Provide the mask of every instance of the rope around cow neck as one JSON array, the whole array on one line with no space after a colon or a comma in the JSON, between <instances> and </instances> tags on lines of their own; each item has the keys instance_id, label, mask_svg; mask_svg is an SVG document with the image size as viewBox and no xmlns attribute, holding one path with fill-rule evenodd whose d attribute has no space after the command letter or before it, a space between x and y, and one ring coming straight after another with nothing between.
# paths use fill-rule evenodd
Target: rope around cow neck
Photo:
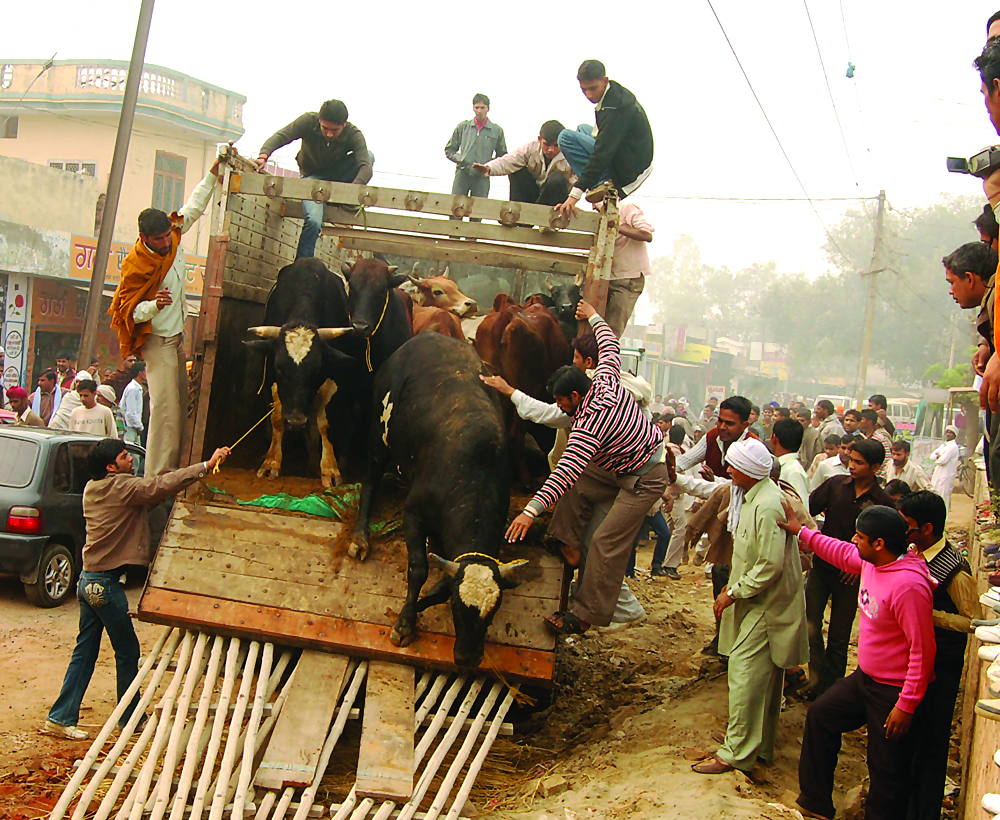
<instances>
[{"instance_id":1,"label":"rope around cow neck","mask_svg":"<svg viewBox=\"0 0 1000 820\"><path fill-rule=\"evenodd\" d=\"M373 372L373 369L371 361L371 339L378 331L386 313L389 301L391 291L387 290L385 303L380 317L372 333L367 337L366 354L366 364L369 373Z\"/></svg>"}]
</instances>

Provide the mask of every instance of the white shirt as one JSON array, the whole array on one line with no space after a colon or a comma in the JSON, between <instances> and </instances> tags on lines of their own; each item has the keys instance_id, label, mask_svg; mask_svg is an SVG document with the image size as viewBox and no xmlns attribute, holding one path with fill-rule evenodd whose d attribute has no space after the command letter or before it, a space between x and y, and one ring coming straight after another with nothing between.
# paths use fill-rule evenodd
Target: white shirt
<instances>
[{"instance_id":1,"label":"white shirt","mask_svg":"<svg viewBox=\"0 0 1000 820\"><path fill-rule=\"evenodd\" d=\"M678 472L683 472L704 461L707 453L707 436L704 436L685 453L677 461L676 467ZM722 440L717 438L716 443L720 451L724 455L725 451ZM749 432L749 428L747 428L736 441L741 441L745 440Z\"/></svg>"},{"instance_id":2,"label":"white shirt","mask_svg":"<svg viewBox=\"0 0 1000 820\"><path fill-rule=\"evenodd\" d=\"M811 491L815 491L821 484L829 478L836 475L849 475L849 469L842 462L838 454L821 462L818 467L811 481L810 486Z\"/></svg>"},{"instance_id":3,"label":"white shirt","mask_svg":"<svg viewBox=\"0 0 1000 820\"><path fill-rule=\"evenodd\" d=\"M143 428L142 420L143 402L143 390L141 385L133 379L123 390L120 406L125 420L126 427L142 432Z\"/></svg>"},{"instance_id":4,"label":"white shirt","mask_svg":"<svg viewBox=\"0 0 1000 820\"><path fill-rule=\"evenodd\" d=\"M133 318L136 323L152 320L151 334L167 338L183 333L187 312L185 293L186 272L185 265L186 258L182 247L179 247L173 263L164 280L161 289L169 290L172 300L171 304L161 309L157 307L155 299L141 302L133 309ZM182 234L187 232L202 215L210 202L217 178L210 172L196 187L188 200L177 213L184 219L181 228Z\"/></svg>"},{"instance_id":5,"label":"white shirt","mask_svg":"<svg viewBox=\"0 0 1000 820\"><path fill-rule=\"evenodd\" d=\"M783 454L776 459L781 466L780 479L792 486L803 502L808 504L809 492L809 480L806 472L799 461L797 452Z\"/></svg>"},{"instance_id":6,"label":"white shirt","mask_svg":"<svg viewBox=\"0 0 1000 820\"><path fill-rule=\"evenodd\" d=\"M886 473L886 482L897 479L906 482L911 488L914 491L931 489L931 483L925 472L909 458L904 466L901 470L897 470L895 464L890 457L887 462Z\"/></svg>"},{"instance_id":7,"label":"white shirt","mask_svg":"<svg viewBox=\"0 0 1000 820\"><path fill-rule=\"evenodd\" d=\"M104 405L96 404L92 409L81 405L72 411L70 418L71 429L76 432L81 432L104 437L119 438L112 410Z\"/></svg>"}]
</instances>

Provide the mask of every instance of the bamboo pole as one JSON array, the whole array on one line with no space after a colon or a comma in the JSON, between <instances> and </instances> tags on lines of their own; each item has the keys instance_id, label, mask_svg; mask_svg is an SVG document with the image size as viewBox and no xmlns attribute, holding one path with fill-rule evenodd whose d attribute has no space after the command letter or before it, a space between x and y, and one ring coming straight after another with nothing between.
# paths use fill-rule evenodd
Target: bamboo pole
<instances>
[{"instance_id":1,"label":"bamboo pole","mask_svg":"<svg viewBox=\"0 0 1000 820\"><path fill-rule=\"evenodd\" d=\"M374 805L374 800L371 798L364 798L351 815L349 820L363 820Z\"/></svg>"},{"instance_id":2,"label":"bamboo pole","mask_svg":"<svg viewBox=\"0 0 1000 820\"><path fill-rule=\"evenodd\" d=\"M419 769L419 766L441 728L444 724L452 705L469 679L465 676L459 676L452 684L427 730L419 742L415 751L414 761L415 771ZM485 682L481 679L473 684L476 695ZM456 720L452 725L462 726L464 721Z\"/></svg>"},{"instance_id":3,"label":"bamboo pole","mask_svg":"<svg viewBox=\"0 0 1000 820\"><path fill-rule=\"evenodd\" d=\"M159 720L159 714L154 714L147 722L139 737L122 765L118 770L110 787L101 802L94 816L94 820L106 820L110 813L125 783L133 776L136 763L143 753L154 733ZM124 803L122 808L128 811ZM131 803L126 801L130 809Z\"/></svg>"},{"instance_id":4,"label":"bamboo pole","mask_svg":"<svg viewBox=\"0 0 1000 820\"><path fill-rule=\"evenodd\" d=\"M193 639L193 632L187 632L182 643L181 652L174 675L161 703L163 704L159 724L153 740L151 749L142 767L139 778L133 786L134 797L128 820L140 820L142 815L157 761L172 727L173 715L173 707L180 685L186 674L190 662Z\"/></svg>"},{"instance_id":5,"label":"bamboo pole","mask_svg":"<svg viewBox=\"0 0 1000 820\"><path fill-rule=\"evenodd\" d=\"M102 751L104 743L110 735L116 722L139 689L142 683L170 636L180 634L169 628L164 630L151 652L141 667L132 683L91 745L80 766L65 788L50 816L53 820L61 820L83 781L90 772L90 768ZM89 789L91 797L98 786L94 785L93 791ZM99 784L103 778L103 772L100 780L95 781ZM89 806L89 800L83 811ZM139 718L133 714L137 722Z\"/></svg>"},{"instance_id":6,"label":"bamboo pole","mask_svg":"<svg viewBox=\"0 0 1000 820\"><path fill-rule=\"evenodd\" d=\"M496 682L488 693L475 718L472 729L466 733L465 739L450 767L427 813L427 820L435 820L444 808L453 787L478 740L483 725L505 685L501 682Z\"/></svg>"},{"instance_id":7,"label":"bamboo pole","mask_svg":"<svg viewBox=\"0 0 1000 820\"><path fill-rule=\"evenodd\" d=\"M190 820L200 820L203 812L204 804L209 785L212 781L212 775L221 740L222 731L229 717L229 704L236 674L236 663L240 652L241 640L233 637L229 644L222 688L218 702L212 730L190 815Z\"/></svg>"},{"instance_id":8,"label":"bamboo pole","mask_svg":"<svg viewBox=\"0 0 1000 820\"><path fill-rule=\"evenodd\" d=\"M302 791L298 808L292 820L305 820L308 813L314 801L319 785L328 765L334 748L347 722L349 714L368 669L368 662L359 662L350 685L338 709L336 718L321 752L319 762L311 784Z\"/></svg>"},{"instance_id":9,"label":"bamboo pole","mask_svg":"<svg viewBox=\"0 0 1000 820\"><path fill-rule=\"evenodd\" d=\"M253 641L250 645L239 691L223 757L209 816L210 820L220 820L225 804L226 789L222 785L228 783L235 757L239 734L249 697L249 691L253 677L252 672L255 666L260 647L260 641ZM130 820L138 820L138 818L130 818Z\"/></svg>"},{"instance_id":10,"label":"bamboo pole","mask_svg":"<svg viewBox=\"0 0 1000 820\"><path fill-rule=\"evenodd\" d=\"M449 676L448 674L439 674L436 678L427 695L417 710L415 722L415 731L419 729L423 722L426 718L430 711L436 704L439 697Z\"/></svg>"},{"instance_id":11,"label":"bamboo pole","mask_svg":"<svg viewBox=\"0 0 1000 820\"><path fill-rule=\"evenodd\" d=\"M346 820L353 810L357 802L357 797L356 786L354 786L341 804L337 808L337 812L333 815L332 820ZM333 806L330 807L332 812Z\"/></svg>"},{"instance_id":12,"label":"bamboo pole","mask_svg":"<svg viewBox=\"0 0 1000 820\"><path fill-rule=\"evenodd\" d=\"M495 714L486 736L477 754L473 760L447 816L445 820L458 820L485 760L502 726L507 713L514 699L512 692L508 689L507 694Z\"/></svg>"},{"instance_id":13,"label":"bamboo pole","mask_svg":"<svg viewBox=\"0 0 1000 820\"><path fill-rule=\"evenodd\" d=\"M283 792L274 816L271 820L283 820L287 812L294 794L295 787L289 785ZM267 792L270 794L276 794L276 792Z\"/></svg>"},{"instance_id":14,"label":"bamboo pole","mask_svg":"<svg viewBox=\"0 0 1000 820\"><path fill-rule=\"evenodd\" d=\"M214 639L207 671L205 677L191 736L186 748L180 781L174 799L169 820L183 820L183 813L195 772L203 750L202 739L221 662L222 650L226 639L220 635L216 635Z\"/></svg>"},{"instance_id":15,"label":"bamboo pole","mask_svg":"<svg viewBox=\"0 0 1000 820\"><path fill-rule=\"evenodd\" d=\"M254 820L268 820L271 809L273 806L276 799L276 792L272 791L268 791L265 795L257 809Z\"/></svg>"},{"instance_id":16,"label":"bamboo pole","mask_svg":"<svg viewBox=\"0 0 1000 820\"><path fill-rule=\"evenodd\" d=\"M419 703L421 697L426 690L431 681L436 675L430 671L424 671L421 675L416 685L414 699L415 704Z\"/></svg>"},{"instance_id":17,"label":"bamboo pole","mask_svg":"<svg viewBox=\"0 0 1000 820\"><path fill-rule=\"evenodd\" d=\"M480 678L473 681L452 725L436 748L419 780L412 797L400 812L399 820L412 820L437 771L463 727L465 721L472 709L486 680ZM442 709L437 713L442 722L446 711Z\"/></svg>"},{"instance_id":18,"label":"bamboo pole","mask_svg":"<svg viewBox=\"0 0 1000 820\"><path fill-rule=\"evenodd\" d=\"M372 820L387 820L395 810L396 806L395 802L391 801L385 801L374 816Z\"/></svg>"},{"instance_id":19,"label":"bamboo pole","mask_svg":"<svg viewBox=\"0 0 1000 820\"><path fill-rule=\"evenodd\" d=\"M254 760L256 749L255 745L264 705L266 692L269 687L274 648L273 643L268 642L264 644L260 668L257 678L254 701L249 724L245 734L239 780L233 800L233 810L231 816L237 820L241 820L247 791L253 771Z\"/></svg>"}]
</instances>

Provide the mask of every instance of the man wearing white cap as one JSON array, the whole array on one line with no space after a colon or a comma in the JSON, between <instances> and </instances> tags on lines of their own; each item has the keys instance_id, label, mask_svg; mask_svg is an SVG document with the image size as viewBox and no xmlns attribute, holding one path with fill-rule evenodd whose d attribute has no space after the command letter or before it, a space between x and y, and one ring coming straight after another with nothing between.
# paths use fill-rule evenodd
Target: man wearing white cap
<instances>
[{"instance_id":1,"label":"man wearing white cap","mask_svg":"<svg viewBox=\"0 0 1000 820\"><path fill-rule=\"evenodd\" d=\"M931 479L932 489L941 496L950 511L950 500L960 462L960 451L957 439L959 431L955 425L947 425L945 433L945 442L932 452L930 458L936 464Z\"/></svg>"},{"instance_id":2,"label":"man wearing white cap","mask_svg":"<svg viewBox=\"0 0 1000 820\"><path fill-rule=\"evenodd\" d=\"M774 756L774 747L784 682L784 671L808 662L808 641L802 572L796 539L779 529L778 522L784 523L783 492L769 479L773 457L760 441L748 439L731 444L725 457L733 480L727 529L733 534L733 554L729 582L716 599L714 609L717 619L721 619L720 651L728 655L729 717L725 741L714 757L692 766L697 773L719 774L736 769L749 773L758 759L770 764Z\"/></svg>"}]
</instances>

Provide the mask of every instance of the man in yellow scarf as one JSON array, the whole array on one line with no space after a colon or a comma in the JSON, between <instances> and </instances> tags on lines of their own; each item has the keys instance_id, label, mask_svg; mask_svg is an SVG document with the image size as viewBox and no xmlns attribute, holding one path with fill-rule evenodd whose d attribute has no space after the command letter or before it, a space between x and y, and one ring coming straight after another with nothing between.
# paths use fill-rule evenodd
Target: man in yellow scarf
<instances>
[{"instance_id":1,"label":"man in yellow scarf","mask_svg":"<svg viewBox=\"0 0 1000 820\"><path fill-rule=\"evenodd\" d=\"M187 404L188 384L183 338L187 314L185 296L185 256L181 246L181 238L203 214L210 200L218 174L217 160L208 175L200 182L182 208L169 215L155 208L145 209L138 217L139 238L122 264L122 277L110 307L111 327L117 331L122 357L139 352L146 363L150 400L150 417L145 474L151 477L177 469L180 462L180 445Z\"/></svg>"}]
</instances>

